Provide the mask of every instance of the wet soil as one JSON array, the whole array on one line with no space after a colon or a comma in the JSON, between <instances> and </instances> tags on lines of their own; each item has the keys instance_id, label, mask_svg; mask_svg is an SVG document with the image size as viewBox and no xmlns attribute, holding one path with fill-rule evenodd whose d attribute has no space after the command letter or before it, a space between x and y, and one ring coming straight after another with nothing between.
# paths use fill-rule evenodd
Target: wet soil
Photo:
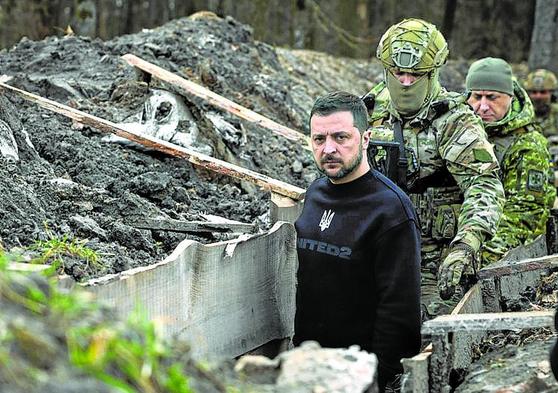
<instances>
[{"instance_id":1,"label":"wet soil","mask_svg":"<svg viewBox=\"0 0 558 393\"><path fill-rule=\"evenodd\" d=\"M219 233L206 235L139 229L130 224L135 219L161 217L186 220L200 220L203 213L255 224L262 230L269 226L269 195L248 184L194 168L187 161L108 141L105 135L5 92L0 98L0 119L8 124L17 144L19 159L13 164L4 148L1 166L0 235L4 249L27 248L37 241L65 235L87 240L86 245L101 255L101 265L93 268L70 258L64 265L65 272L80 280L155 262L165 257L185 238L208 242L224 239ZM319 53L278 49L253 40L251 28L228 18L203 17L177 20L159 28L117 38L106 42L73 36L59 38L51 37L37 43L24 39L14 47L0 52L0 70L13 78L9 84L117 123L126 123L141 116L153 88L173 89L154 81L149 86L119 57L130 52L202 85L234 101L289 127L307 132L307 114L316 96L335 89L345 89L357 94L365 94L378 74L378 65L367 62L333 58ZM177 129L185 134L195 126L197 133L192 148L300 187L306 187L317 175L310 153L294 143L217 109L194 97L182 95L190 116ZM164 107L154 117L165 118Z\"/></svg>"},{"instance_id":2,"label":"wet soil","mask_svg":"<svg viewBox=\"0 0 558 393\"><path fill-rule=\"evenodd\" d=\"M477 358L470 367L464 380L455 391L460 393L479 392L558 392L558 383L551 371L549 360L550 351L557 338L556 332L551 328L514 330L495 332L486 337L474 350ZM537 288L528 287L516 298L502 305L509 311L526 311L555 310L558 303L558 272L552 271L547 275L543 276Z\"/></svg>"}]
</instances>

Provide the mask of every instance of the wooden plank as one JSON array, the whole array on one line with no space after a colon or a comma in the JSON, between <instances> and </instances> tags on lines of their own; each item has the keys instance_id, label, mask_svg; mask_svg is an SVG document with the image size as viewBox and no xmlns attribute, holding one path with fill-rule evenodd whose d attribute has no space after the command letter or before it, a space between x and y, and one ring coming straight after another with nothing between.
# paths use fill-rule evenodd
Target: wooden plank
<instances>
[{"instance_id":1,"label":"wooden plank","mask_svg":"<svg viewBox=\"0 0 558 393\"><path fill-rule=\"evenodd\" d=\"M10 262L9 261L7 268L7 269L12 271L27 272L42 272L52 267L51 265L37 264L32 263Z\"/></svg>"},{"instance_id":2,"label":"wooden plank","mask_svg":"<svg viewBox=\"0 0 558 393\"><path fill-rule=\"evenodd\" d=\"M156 138L121 128L115 123L86 113L70 107L0 82L0 88L13 92L25 99L35 103L44 108L63 115L81 123L98 129L102 131L111 133L130 140L152 149L177 157L184 158L196 166L224 175L251 182L264 189L298 200L303 199L305 191L300 188L255 172L200 153Z\"/></svg>"},{"instance_id":3,"label":"wooden plank","mask_svg":"<svg viewBox=\"0 0 558 393\"><path fill-rule=\"evenodd\" d=\"M150 74L156 78L204 100L217 107L235 115L256 125L267 129L276 134L298 143L307 149L308 145L308 137L302 133L282 125L234 102L213 92L206 88L157 66L142 59L132 54L127 54L121 57L129 64L145 72Z\"/></svg>"},{"instance_id":4,"label":"wooden plank","mask_svg":"<svg viewBox=\"0 0 558 393\"><path fill-rule=\"evenodd\" d=\"M452 360L451 369L467 369L472 362L473 358L473 344L480 343L486 332L467 332L455 332L450 339L452 352ZM451 315L457 315L475 313L480 313L485 312L482 295L481 286L477 283L467 292L452 312Z\"/></svg>"},{"instance_id":5,"label":"wooden plank","mask_svg":"<svg viewBox=\"0 0 558 393\"><path fill-rule=\"evenodd\" d=\"M524 272L547 268L558 265L558 255L551 255L547 256L526 259L519 261L499 261L484 268L479 271L479 278L484 279L515 274L520 272Z\"/></svg>"},{"instance_id":6,"label":"wooden plank","mask_svg":"<svg viewBox=\"0 0 558 393\"><path fill-rule=\"evenodd\" d=\"M296 201L290 198L286 197L273 193L271 193L271 199L270 212L271 222L274 223L281 221L285 221L293 224L297 220L300 215L302 211L303 205L303 201Z\"/></svg>"},{"instance_id":7,"label":"wooden plank","mask_svg":"<svg viewBox=\"0 0 558 393\"><path fill-rule=\"evenodd\" d=\"M511 312L495 313L468 314L450 315L443 315L424 323L421 332L428 334L443 334L451 332L471 331L513 330L517 329L546 327L553 326L554 320L554 310L550 311Z\"/></svg>"},{"instance_id":8,"label":"wooden plank","mask_svg":"<svg viewBox=\"0 0 558 393\"><path fill-rule=\"evenodd\" d=\"M249 233L253 232L255 228L255 224L239 223L231 223L225 222L219 223L203 221L188 221L176 220L168 218L144 218L128 221L127 224L134 227L144 229L168 231L174 232L197 233L225 232L228 233Z\"/></svg>"},{"instance_id":9,"label":"wooden plank","mask_svg":"<svg viewBox=\"0 0 558 393\"><path fill-rule=\"evenodd\" d=\"M401 360L404 370L404 376L402 380L401 393L422 393L429 392L429 373L428 371L431 352L424 352L424 351L410 359L404 358Z\"/></svg>"},{"instance_id":10,"label":"wooden plank","mask_svg":"<svg viewBox=\"0 0 558 393\"><path fill-rule=\"evenodd\" d=\"M96 294L99 301L115 307L117 313L124 319L138 308L143 309L150 319L159 322L163 332L169 335L177 335L191 343L194 356L204 358L216 356L234 358L273 340L291 337L294 331L295 289L297 265L296 248L296 235L293 225L286 223L277 223L268 233L253 236L243 241L235 240L206 245L189 240L183 241L171 255L162 262L89 281L83 285L86 289ZM229 249L229 244L234 244L234 249Z\"/></svg>"}]
</instances>

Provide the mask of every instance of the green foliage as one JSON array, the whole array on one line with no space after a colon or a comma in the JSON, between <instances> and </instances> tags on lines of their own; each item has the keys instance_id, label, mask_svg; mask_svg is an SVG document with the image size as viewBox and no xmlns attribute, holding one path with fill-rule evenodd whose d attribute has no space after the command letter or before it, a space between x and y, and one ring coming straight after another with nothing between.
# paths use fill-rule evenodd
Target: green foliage
<instances>
[{"instance_id":1,"label":"green foliage","mask_svg":"<svg viewBox=\"0 0 558 393\"><path fill-rule=\"evenodd\" d=\"M85 263L85 270L98 271L102 266L99 256L95 251L86 246L87 240L82 240L75 238L71 238L66 234L61 237L57 237L51 234L47 227L47 232L50 236L50 239L45 241L39 240L34 243L30 248L40 254L34 261L35 263L46 264L50 264L53 269L47 273L63 270L65 266L65 259L69 257L72 258L77 258L81 260Z\"/></svg>"},{"instance_id":2,"label":"green foliage","mask_svg":"<svg viewBox=\"0 0 558 393\"><path fill-rule=\"evenodd\" d=\"M54 374L56 367L70 367L75 375L87 374L103 382L118 392L129 393L192 393L188 369L201 376L204 372L185 356L181 349L171 347L158 332L154 323L148 320L144 313L136 312L126 321L117 320L95 302L91 294L79 287L69 292L58 291L56 280L7 270L8 262L13 258L0 251L0 308L3 312L0 316L0 381L11 381L15 384L22 384L18 376L27 375L24 383L33 386L42 382L47 375ZM80 245L61 239L43 243L46 255L69 252L74 254L81 253ZM48 370L44 369L45 356L37 348L49 348L50 342L61 346L52 353L69 353L67 357L50 358L47 354ZM32 356L33 352L40 353L35 362ZM29 337L33 338L32 343L21 341ZM11 323L12 319L20 322L16 324ZM34 334L36 328L40 329L38 334Z\"/></svg>"},{"instance_id":3,"label":"green foliage","mask_svg":"<svg viewBox=\"0 0 558 393\"><path fill-rule=\"evenodd\" d=\"M105 324L92 327L77 328L69 330L67 337L68 346L71 362L121 392L131 393L139 391L149 393L163 392L176 393L193 393L189 385L189 379L184 373L181 365L176 362L167 367L164 360L169 356L169 349L159 337L153 323L147 320L142 313L136 312L131 316L127 322L110 326Z\"/></svg>"}]
</instances>

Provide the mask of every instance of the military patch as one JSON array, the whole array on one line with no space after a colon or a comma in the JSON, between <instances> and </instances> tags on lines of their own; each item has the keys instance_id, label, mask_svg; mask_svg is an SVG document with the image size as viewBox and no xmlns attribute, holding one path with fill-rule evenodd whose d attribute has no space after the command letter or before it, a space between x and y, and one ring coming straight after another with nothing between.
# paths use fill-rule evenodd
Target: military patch
<instances>
[{"instance_id":1,"label":"military patch","mask_svg":"<svg viewBox=\"0 0 558 393\"><path fill-rule=\"evenodd\" d=\"M473 150L473 154L476 161L482 162L484 163L489 162L493 162L493 160L494 160L492 156L487 150L474 148Z\"/></svg>"},{"instance_id":2,"label":"military patch","mask_svg":"<svg viewBox=\"0 0 558 393\"><path fill-rule=\"evenodd\" d=\"M528 172L527 181L527 189L533 191L542 192L546 181L546 177L544 173L544 172L532 169L531 168Z\"/></svg>"}]
</instances>

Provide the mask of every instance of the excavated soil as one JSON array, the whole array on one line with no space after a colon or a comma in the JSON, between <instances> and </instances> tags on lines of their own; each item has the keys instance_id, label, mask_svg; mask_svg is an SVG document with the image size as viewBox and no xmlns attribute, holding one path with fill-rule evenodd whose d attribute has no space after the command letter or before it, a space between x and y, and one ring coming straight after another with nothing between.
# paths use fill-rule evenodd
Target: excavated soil
<instances>
[{"instance_id":1,"label":"excavated soil","mask_svg":"<svg viewBox=\"0 0 558 393\"><path fill-rule=\"evenodd\" d=\"M0 235L2 247L28 259L37 256L31 248L37 241L64 237L81 239L101 257L100 265L84 264L79 258L65 257L62 269L79 281L162 260L186 237L207 243L230 235L183 233L139 228L133 224L143 219L161 217L184 220L199 220L208 214L257 225L259 231L269 227L269 194L251 185L195 168L186 161L114 141L101 132L39 107L8 92L0 94L0 194ZM120 56L131 53L202 85L277 122L307 133L307 115L316 96L332 90L345 90L363 96L381 77L381 68L377 62L333 58L319 53L275 48L253 40L251 28L230 18L222 19L206 15L173 21L159 28L117 38L106 42L80 37L51 37L39 42L23 40L11 49L0 52L0 73L10 75L12 85L117 123L134 123L141 128L149 121L164 124L171 111L168 102L154 109L147 105L155 88L174 91L171 87L153 81L148 86ZM190 95L181 94L185 113L170 134L189 147L300 187L306 187L317 175L310 153L301 147L262 128L241 120ZM456 61L446 66L442 73L441 82L450 89L461 91L468 61ZM542 358L549 345L547 336L541 335L542 344L530 352ZM504 374L495 376L504 381L511 375L498 362L495 367L487 356L488 369L502 368ZM523 364L516 345L510 355Z\"/></svg>"},{"instance_id":2,"label":"excavated soil","mask_svg":"<svg viewBox=\"0 0 558 393\"><path fill-rule=\"evenodd\" d=\"M0 117L12 130L20 160L14 161L9 135L2 136L4 162L1 166L0 235L5 249L27 248L37 241L64 236L87 240L86 245L101 255L101 266L87 266L68 257L64 265L65 272L80 280L155 262L165 257L185 238L208 242L222 239L224 235L202 235L136 228L133 223L144 218L162 217L185 220L201 220L204 213L258 225L261 230L269 226L269 195L250 184L196 169L187 161L132 146L107 141L107 135L5 92L0 99ZM316 96L335 89L345 89L357 94L365 93L379 73L378 64L337 58L311 52L280 50L253 40L251 29L231 19L207 18L178 19L160 28L118 38L107 42L72 36L33 42L25 39L9 50L1 51L0 72L12 76L11 85L76 108L93 115L118 123L145 122L145 105L154 88L173 89L154 82L149 86L138 78L135 70L121 59L122 54L131 53L209 88L215 92L289 127L307 133L307 114ZM294 143L218 109L195 97L182 95L188 117L181 118L176 129L190 143L189 147L300 187L306 187L317 175L310 153ZM171 108L161 105L152 115L155 121L166 116Z\"/></svg>"},{"instance_id":3,"label":"excavated soil","mask_svg":"<svg viewBox=\"0 0 558 393\"><path fill-rule=\"evenodd\" d=\"M212 106L199 98L183 93L162 99L161 106L152 107L154 91L178 92L154 80L149 85L120 56L131 53L208 88L221 95L293 129L308 133L307 116L315 97L329 91L342 89L363 96L381 77L381 66L376 62L334 58L320 53L276 48L254 40L251 28L230 18L220 19L205 12L191 17L173 21L159 28L104 41L75 36L51 37L37 43L26 39L0 54L0 72L12 77L9 84L116 123L135 123L130 129L140 131L149 124L157 136L305 189L317 175L310 152L297 144ZM99 131L39 107L5 91L0 98L0 118L7 127L0 127L0 147L4 160L1 166L0 235L2 246L10 251L16 248L28 259L35 256L28 248L37 241L63 237L81 239L101 256L101 265L85 265L74 258L64 258L64 271L79 281L159 261L171 252L181 240L188 238L205 242L220 240L232 235L184 233L137 228L142 219L161 217L184 220L203 220L203 213L257 225L261 231L269 227L269 195L250 184L194 168L187 161L114 141ZM461 90L467 63L460 61L444 69L441 80L449 88ZM171 123L173 99L178 99L183 113Z\"/></svg>"}]
</instances>

